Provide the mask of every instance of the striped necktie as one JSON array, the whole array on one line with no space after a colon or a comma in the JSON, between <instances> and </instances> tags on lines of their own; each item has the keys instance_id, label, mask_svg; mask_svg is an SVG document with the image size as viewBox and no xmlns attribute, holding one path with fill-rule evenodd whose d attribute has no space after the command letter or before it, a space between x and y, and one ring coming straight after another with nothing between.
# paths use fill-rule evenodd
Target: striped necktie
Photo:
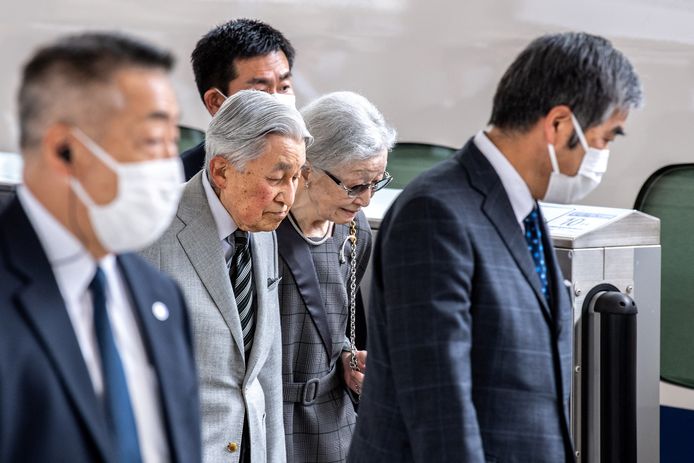
<instances>
[{"instance_id":1,"label":"striped necktie","mask_svg":"<svg viewBox=\"0 0 694 463\"><path fill-rule=\"evenodd\" d=\"M98 267L89 288L92 294L94 313L94 324L103 373L104 387L103 402L110 430L113 434L117 457L113 460L122 463L136 463L141 461L137 430L133 411L130 400L125 374L117 348L109 320L106 302L106 279L103 271Z\"/></svg>"},{"instance_id":2,"label":"striped necktie","mask_svg":"<svg viewBox=\"0 0 694 463\"><path fill-rule=\"evenodd\" d=\"M251 349L253 343L255 327L255 319L253 307L253 278L251 254L249 243L249 233L238 229L234 233L228 237L229 241L233 240L234 250L234 254L232 258L230 270L230 277L240 318L243 335L245 355L247 356Z\"/></svg>"},{"instance_id":3,"label":"striped necktie","mask_svg":"<svg viewBox=\"0 0 694 463\"><path fill-rule=\"evenodd\" d=\"M545 258L544 247L542 241L542 233L540 225L540 217L537 204L528 216L523 221L525 229L525 237L529 251L533 260L536 272L540 280L542 292L548 302L549 300L549 290L547 274L547 268Z\"/></svg>"}]
</instances>

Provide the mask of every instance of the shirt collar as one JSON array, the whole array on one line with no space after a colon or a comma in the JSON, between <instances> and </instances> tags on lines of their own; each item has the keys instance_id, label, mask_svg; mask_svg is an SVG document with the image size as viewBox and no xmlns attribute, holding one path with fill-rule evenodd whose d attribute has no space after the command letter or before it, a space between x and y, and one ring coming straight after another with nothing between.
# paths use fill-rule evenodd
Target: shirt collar
<instances>
[{"instance_id":1,"label":"shirt collar","mask_svg":"<svg viewBox=\"0 0 694 463\"><path fill-rule=\"evenodd\" d=\"M237 225L229 213L223 205L214 191L205 172L201 175L204 191L217 229L219 240L224 241L230 235L235 232L238 227Z\"/></svg>"},{"instance_id":2,"label":"shirt collar","mask_svg":"<svg viewBox=\"0 0 694 463\"><path fill-rule=\"evenodd\" d=\"M536 205L531 193L527 185L520 175L506 157L491 141L482 129L474 136L474 143L480 151L490 163L499 177L510 201L514 214L519 225L523 228L523 221Z\"/></svg>"},{"instance_id":3,"label":"shirt collar","mask_svg":"<svg viewBox=\"0 0 694 463\"><path fill-rule=\"evenodd\" d=\"M76 300L85 292L95 273L97 264L92 256L76 237L71 234L39 201L25 185L19 185L17 192L18 197L37 235L50 264L64 300Z\"/></svg>"}]
</instances>

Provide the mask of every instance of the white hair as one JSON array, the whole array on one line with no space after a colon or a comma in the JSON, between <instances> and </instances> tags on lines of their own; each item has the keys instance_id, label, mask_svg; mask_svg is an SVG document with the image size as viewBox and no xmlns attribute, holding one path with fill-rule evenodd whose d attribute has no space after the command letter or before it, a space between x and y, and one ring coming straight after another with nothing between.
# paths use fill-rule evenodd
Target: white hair
<instances>
[{"instance_id":1,"label":"white hair","mask_svg":"<svg viewBox=\"0 0 694 463\"><path fill-rule=\"evenodd\" d=\"M351 162L371 159L384 151L390 151L395 143L396 131L386 124L383 116L373 104L364 97L353 92L341 91L322 96L305 107L301 111L307 127L314 136L314 142L306 151L307 161L319 168L332 169Z\"/></svg>"},{"instance_id":2,"label":"white hair","mask_svg":"<svg viewBox=\"0 0 694 463\"><path fill-rule=\"evenodd\" d=\"M254 160L262 155L267 143L267 137L274 134L305 142L308 147L313 140L298 110L280 102L268 93L254 90L242 90L229 97L214 116L206 132L205 145L205 169L209 174L209 165L212 158L219 155L223 157L238 171L243 171L247 162Z\"/></svg>"}]
</instances>

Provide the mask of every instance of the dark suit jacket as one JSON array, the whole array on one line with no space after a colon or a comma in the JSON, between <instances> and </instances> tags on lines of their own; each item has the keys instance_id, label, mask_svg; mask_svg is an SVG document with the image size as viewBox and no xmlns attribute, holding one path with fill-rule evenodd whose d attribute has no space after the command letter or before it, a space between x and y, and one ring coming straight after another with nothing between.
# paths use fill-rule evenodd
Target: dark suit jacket
<instances>
[{"instance_id":1,"label":"dark suit jacket","mask_svg":"<svg viewBox=\"0 0 694 463\"><path fill-rule=\"evenodd\" d=\"M368 366L358 420L349 455L349 462L483 462L554 463L573 460L568 418L572 327L570 301L545 228L544 232L553 305L547 305L523 235L501 181L489 162L470 140L455 156L415 179L399 197L382 222L375 249L374 276L369 315Z\"/></svg>"},{"instance_id":2,"label":"dark suit jacket","mask_svg":"<svg viewBox=\"0 0 694 463\"><path fill-rule=\"evenodd\" d=\"M0 462L110 462L113 457L111 436L107 430L103 410L97 399L74 331L49 263L37 236L18 199L14 198L0 214ZM125 253L116 259L127 284L145 345L157 376L168 443L172 461L184 463L200 461L200 424L196 373L192 355L188 321L182 296L175 284L135 255ZM170 314L168 320L160 321L152 315L152 304L159 300L168 307Z\"/></svg>"},{"instance_id":3,"label":"dark suit jacket","mask_svg":"<svg viewBox=\"0 0 694 463\"><path fill-rule=\"evenodd\" d=\"M205 145L204 141L194 147L184 151L180 156L184 167L185 179L187 182L204 167L205 157Z\"/></svg>"}]
</instances>

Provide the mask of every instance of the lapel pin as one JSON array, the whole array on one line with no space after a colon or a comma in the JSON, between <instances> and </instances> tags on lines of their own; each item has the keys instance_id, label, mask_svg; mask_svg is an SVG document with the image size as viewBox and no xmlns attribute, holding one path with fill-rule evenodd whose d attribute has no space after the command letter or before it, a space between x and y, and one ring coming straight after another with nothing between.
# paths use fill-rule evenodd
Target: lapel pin
<instances>
[{"instance_id":1,"label":"lapel pin","mask_svg":"<svg viewBox=\"0 0 694 463\"><path fill-rule=\"evenodd\" d=\"M167 320L169 317L169 310L165 304L157 300L152 306L152 313L158 320L163 321Z\"/></svg>"}]
</instances>

